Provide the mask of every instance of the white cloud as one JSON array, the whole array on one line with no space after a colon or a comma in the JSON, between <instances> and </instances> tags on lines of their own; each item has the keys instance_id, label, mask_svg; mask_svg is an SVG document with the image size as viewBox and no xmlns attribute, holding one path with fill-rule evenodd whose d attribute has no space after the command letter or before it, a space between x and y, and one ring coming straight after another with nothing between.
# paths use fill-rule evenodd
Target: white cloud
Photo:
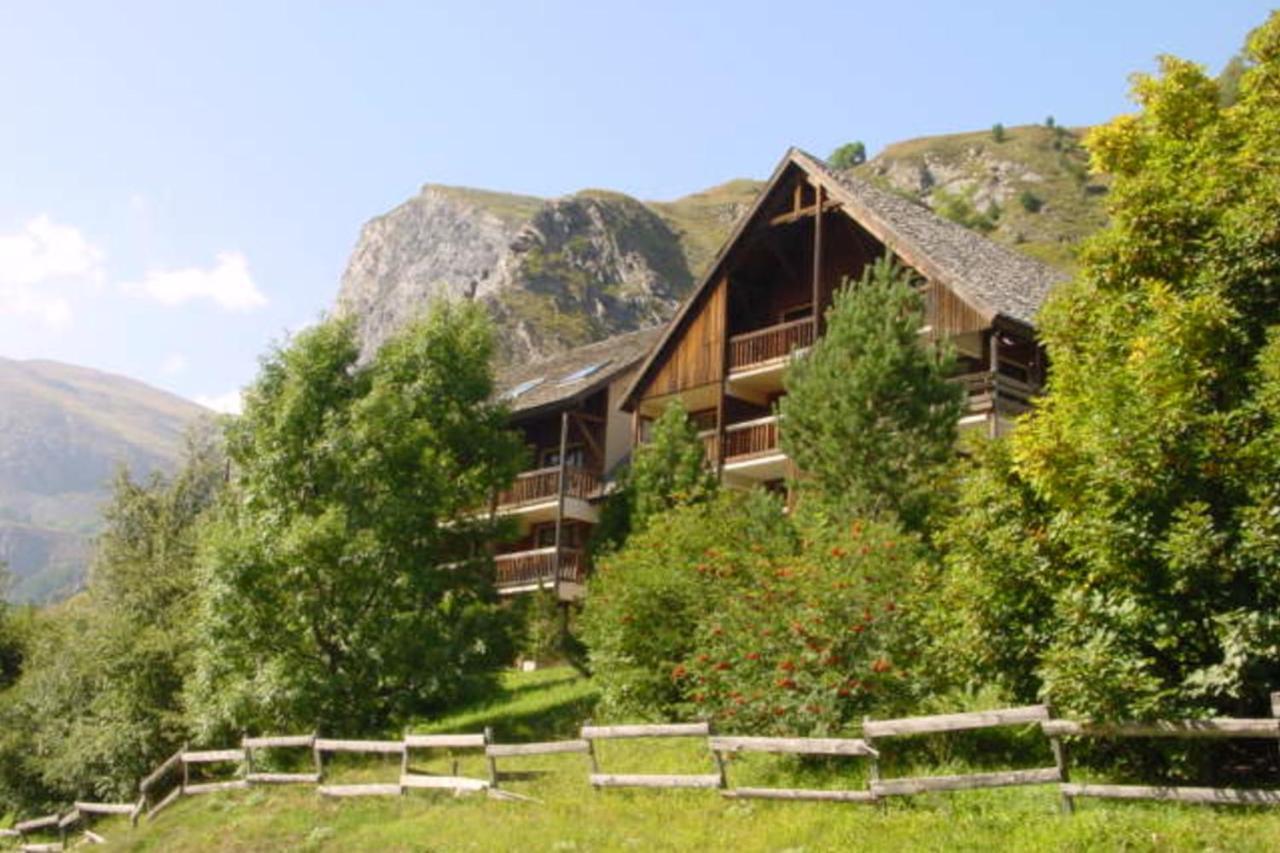
<instances>
[{"instance_id":1,"label":"white cloud","mask_svg":"<svg viewBox=\"0 0 1280 853\"><path fill-rule=\"evenodd\" d=\"M249 311L267 305L267 299L252 280L245 256L238 252L222 252L217 255L215 266L209 269L193 268L149 271L141 282L123 283L120 288L127 294L148 297L166 305L179 305L193 300L209 299L228 311Z\"/></svg>"},{"instance_id":2,"label":"white cloud","mask_svg":"<svg viewBox=\"0 0 1280 853\"><path fill-rule=\"evenodd\" d=\"M72 318L71 300L61 291L69 285L100 285L103 278L101 251L89 242L77 228L56 223L45 214L28 221L17 233L0 235L0 316L6 315L34 317L51 329L61 329L70 325Z\"/></svg>"},{"instance_id":3,"label":"white cloud","mask_svg":"<svg viewBox=\"0 0 1280 853\"><path fill-rule=\"evenodd\" d=\"M217 412L229 414L240 414L242 410L242 392L238 389L221 394L213 395L198 395L194 398L196 403Z\"/></svg>"},{"instance_id":4,"label":"white cloud","mask_svg":"<svg viewBox=\"0 0 1280 853\"><path fill-rule=\"evenodd\" d=\"M163 375L170 376L175 376L185 371L188 365L188 361L184 355L180 353L172 353L164 358L160 366L160 370Z\"/></svg>"}]
</instances>

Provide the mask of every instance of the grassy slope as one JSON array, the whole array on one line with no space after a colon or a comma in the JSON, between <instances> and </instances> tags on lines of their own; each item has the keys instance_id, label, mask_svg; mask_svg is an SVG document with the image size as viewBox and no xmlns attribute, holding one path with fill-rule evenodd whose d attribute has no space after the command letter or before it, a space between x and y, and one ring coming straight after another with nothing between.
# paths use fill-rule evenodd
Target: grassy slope
<instances>
[{"instance_id":1,"label":"grassy slope","mask_svg":"<svg viewBox=\"0 0 1280 853\"><path fill-rule=\"evenodd\" d=\"M1088 157L1080 143L1085 129L1052 129L1035 125L1007 128L1004 141L996 142L989 131L973 132L913 139L890 145L869 162L857 168L858 173L874 179L892 164L915 166L927 162L958 171L973 181L983 182L990 178L992 163L1009 163L1017 166L1008 182L1013 190L1003 206L995 229L989 236L1041 260L1070 269L1079 240L1105 225L1105 192L1108 182L1105 176L1087 175ZM1016 198L1022 189L1031 192L1045 204L1037 213L1026 211Z\"/></svg>"},{"instance_id":2,"label":"grassy slope","mask_svg":"<svg viewBox=\"0 0 1280 853\"><path fill-rule=\"evenodd\" d=\"M241 791L186 799L132 833L122 821L105 821L98 828L124 850L635 850L732 849L736 851L861 849L870 850L1270 850L1280 848L1280 815L1248 810L1220 810L1162 805L1082 803L1074 816L1060 816L1053 788L1025 788L924 796L892 803L884 810L858 805L727 801L710 791L593 791L586 785L587 761L583 755L559 755L504 763L504 770L520 770L526 777L503 782L506 789L538 798L538 803L506 802L417 791L402 798L324 801L308 788ZM470 729L492 724L502 740L569 736L593 700L591 684L564 669L508 677L505 697L483 707L469 709L419 728L434 731ZM629 741L602 744L601 767L612 772L712 772L711 763L699 741L647 744ZM863 785L865 766L856 760L826 768L802 768L791 760L752 756L734 763L729 773L736 784ZM398 769L393 761L334 767L340 781L394 780ZM485 775L482 759L467 758L460 768L464 774ZM426 768L444 771L444 761L425 762Z\"/></svg>"}]
</instances>

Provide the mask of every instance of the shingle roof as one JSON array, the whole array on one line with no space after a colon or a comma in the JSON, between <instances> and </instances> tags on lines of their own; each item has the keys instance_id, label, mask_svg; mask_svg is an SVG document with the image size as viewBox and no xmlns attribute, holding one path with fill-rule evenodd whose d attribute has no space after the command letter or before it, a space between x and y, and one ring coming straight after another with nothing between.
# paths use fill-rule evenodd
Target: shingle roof
<instances>
[{"instance_id":1,"label":"shingle roof","mask_svg":"<svg viewBox=\"0 0 1280 853\"><path fill-rule=\"evenodd\" d=\"M931 278L935 278L992 315L1001 315L1033 326L1035 315L1052 287L1067 278L1066 274L988 239L960 225L940 217L927 208L848 173L832 170L824 161L796 148L790 155L803 169L828 179L834 197L843 203L849 215L877 235L880 240Z\"/></svg>"},{"instance_id":2,"label":"shingle roof","mask_svg":"<svg viewBox=\"0 0 1280 853\"><path fill-rule=\"evenodd\" d=\"M791 167L799 168L822 184L839 205L839 209L919 272L951 289L993 321L999 315L1030 326L1052 287L1067 278L1067 274L1004 247L964 227L938 216L927 208L856 177L832 169L823 160L794 147L785 154L749 209L743 214L705 274L654 345L647 360L628 385L623 404L628 410L634 403L634 397L670 339L679 335L694 307L720 274L720 268L735 243L741 239L776 185Z\"/></svg>"},{"instance_id":3,"label":"shingle roof","mask_svg":"<svg viewBox=\"0 0 1280 853\"><path fill-rule=\"evenodd\" d=\"M662 335L665 326L656 326L615 336L536 361L514 366L500 373L496 384L500 395L507 395L527 384L527 389L507 400L513 414L522 415L587 395L606 385L637 364ZM591 371L577 379L576 374Z\"/></svg>"}]
</instances>

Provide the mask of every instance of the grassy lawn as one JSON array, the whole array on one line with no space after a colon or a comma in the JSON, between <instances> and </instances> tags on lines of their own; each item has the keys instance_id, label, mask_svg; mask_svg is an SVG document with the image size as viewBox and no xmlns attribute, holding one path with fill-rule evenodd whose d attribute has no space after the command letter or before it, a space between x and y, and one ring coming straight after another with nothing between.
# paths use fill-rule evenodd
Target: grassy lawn
<instances>
[{"instance_id":1,"label":"grassy lawn","mask_svg":"<svg viewBox=\"0 0 1280 853\"><path fill-rule=\"evenodd\" d=\"M594 791L586 784L587 756L571 754L503 760L503 789L536 798L538 802L493 801L483 796L414 791L403 797L338 800L321 799L311 788L256 789L188 798L131 832L123 821L102 821L97 828L121 850L664 850L703 849L818 851L855 848L865 850L1280 850L1280 815L1258 810L1195 808L1175 805L1081 802L1074 817L1060 815L1054 786L927 795L879 806L723 800L715 791ZM588 714L594 695L590 684L565 668L508 677L504 695L494 702L416 727L418 731L465 731L491 725L503 741L568 737ZM863 786L866 767L858 758L835 764L805 765L784 757L750 756L732 763L729 772L735 785ZM714 772L702 741L605 742L597 752L605 772ZM399 760L335 765L335 781L395 781ZM486 776L482 757L463 757L462 774ZM414 763L439 772L446 769L442 758Z\"/></svg>"}]
</instances>

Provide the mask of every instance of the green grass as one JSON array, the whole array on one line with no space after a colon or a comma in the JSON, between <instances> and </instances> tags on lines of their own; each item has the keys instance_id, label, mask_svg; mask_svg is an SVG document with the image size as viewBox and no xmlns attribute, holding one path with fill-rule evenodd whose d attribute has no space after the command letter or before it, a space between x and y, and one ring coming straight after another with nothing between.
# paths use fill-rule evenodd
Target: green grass
<instances>
[{"instance_id":1,"label":"green grass","mask_svg":"<svg viewBox=\"0 0 1280 853\"><path fill-rule=\"evenodd\" d=\"M404 797L326 801L308 787L240 791L185 799L132 832L123 820L102 821L95 827L120 850L444 850L656 850L813 851L855 849L875 851L1210 850L1257 851L1280 849L1280 814L1248 809L1208 809L1172 805L1081 802L1074 816L1061 815L1053 786L939 794L892 801L886 806L729 801L710 791L593 791L587 784L588 757L571 754L503 760L503 789L536 798L538 802L493 801L481 795L458 797L437 792L412 792ZM596 699L591 683L566 668L506 676L502 697L414 727L420 732L471 731L491 724L502 741L571 736ZM808 765L786 757L750 756L730 763L730 780L741 785L863 786L867 767L858 759ZM712 763L701 740L601 742L597 756L606 772L712 772ZM334 764L335 775L343 781L392 781L399 771L393 760ZM473 753L461 758L460 773L485 776L484 758ZM440 770L448 766L444 757L426 755L414 765ZM962 769L958 763L931 772Z\"/></svg>"}]
</instances>

